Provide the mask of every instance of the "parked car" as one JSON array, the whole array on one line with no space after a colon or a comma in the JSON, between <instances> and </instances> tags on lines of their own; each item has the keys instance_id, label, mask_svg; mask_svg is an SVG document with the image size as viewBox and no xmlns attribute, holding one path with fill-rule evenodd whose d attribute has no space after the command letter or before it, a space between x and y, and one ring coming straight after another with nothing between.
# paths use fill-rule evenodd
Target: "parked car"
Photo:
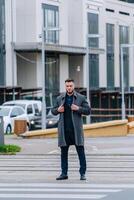
<instances>
[{"instance_id":1,"label":"parked car","mask_svg":"<svg viewBox=\"0 0 134 200\"><path fill-rule=\"evenodd\" d=\"M28 116L29 122L29 129L31 130L32 125L31 123L36 119L38 119L39 114L40 116L41 108L41 101L37 100L15 100L13 101L8 101L3 104L3 106L12 106L17 105L15 106L20 106L25 110L25 114Z\"/></svg>"},{"instance_id":2,"label":"parked car","mask_svg":"<svg viewBox=\"0 0 134 200\"><path fill-rule=\"evenodd\" d=\"M18 119L25 119L27 122L27 129L29 126L29 121L27 115L25 113L24 109L22 107L18 106L0 106L0 116L4 117L3 118L4 124L4 133L9 134L13 132L14 132L14 121Z\"/></svg>"},{"instance_id":3,"label":"parked car","mask_svg":"<svg viewBox=\"0 0 134 200\"><path fill-rule=\"evenodd\" d=\"M48 114L46 116L46 128L53 128L57 127L59 119L59 115L56 115L56 116L51 113L51 110L49 110ZM42 118L41 113L39 117L38 115L34 121L31 121L31 125L32 123L31 128L33 130L41 129L42 123Z\"/></svg>"}]
</instances>

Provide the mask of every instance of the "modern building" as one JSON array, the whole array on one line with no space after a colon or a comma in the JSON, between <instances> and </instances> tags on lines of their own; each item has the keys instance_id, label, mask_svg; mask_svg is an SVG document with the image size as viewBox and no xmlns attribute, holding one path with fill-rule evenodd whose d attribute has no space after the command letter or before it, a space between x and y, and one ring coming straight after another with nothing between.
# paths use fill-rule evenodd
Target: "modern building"
<instances>
[{"instance_id":1,"label":"modern building","mask_svg":"<svg viewBox=\"0 0 134 200\"><path fill-rule=\"evenodd\" d=\"M5 2L6 1L2 0L0 2L0 86L3 86L5 83Z\"/></svg>"},{"instance_id":2,"label":"modern building","mask_svg":"<svg viewBox=\"0 0 134 200\"><path fill-rule=\"evenodd\" d=\"M132 0L119 0L122 1L129 3L134 3L134 1Z\"/></svg>"},{"instance_id":3,"label":"modern building","mask_svg":"<svg viewBox=\"0 0 134 200\"><path fill-rule=\"evenodd\" d=\"M97 121L121 118L121 114L120 110L121 106L120 55L120 45L123 43L134 43L134 5L126 2L115 0L27 0L6 0L5 3L5 28L6 36L4 41L6 41L6 69L0 62L0 65L3 70L5 81L1 79L6 86L21 87L23 92L31 91L35 95L39 97L41 93L40 89L44 81L42 78L42 40L41 36L42 32L42 26L44 27L45 47L45 80L47 105L49 106L52 102L53 97L64 90L64 80L68 77L73 77L76 84L76 88L85 94L88 87L89 91L92 110L92 121ZM134 72L134 50L126 48L124 55L124 74L125 96L126 106L132 114L134 104L134 80L133 76ZM2 54L3 62L4 64L4 54Z\"/></svg>"}]
</instances>

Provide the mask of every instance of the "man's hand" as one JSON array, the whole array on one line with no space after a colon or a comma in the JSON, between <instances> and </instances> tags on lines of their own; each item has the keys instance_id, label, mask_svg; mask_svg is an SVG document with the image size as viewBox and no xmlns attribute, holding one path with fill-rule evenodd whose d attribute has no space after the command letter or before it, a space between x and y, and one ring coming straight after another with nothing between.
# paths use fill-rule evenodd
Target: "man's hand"
<instances>
[{"instance_id":1,"label":"man's hand","mask_svg":"<svg viewBox=\"0 0 134 200\"><path fill-rule=\"evenodd\" d=\"M60 107L59 105L58 111L59 113L63 113L64 111L64 106L62 104Z\"/></svg>"},{"instance_id":2,"label":"man's hand","mask_svg":"<svg viewBox=\"0 0 134 200\"><path fill-rule=\"evenodd\" d=\"M75 111L79 110L79 106L78 106L74 104L71 105L71 110Z\"/></svg>"}]
</instances>

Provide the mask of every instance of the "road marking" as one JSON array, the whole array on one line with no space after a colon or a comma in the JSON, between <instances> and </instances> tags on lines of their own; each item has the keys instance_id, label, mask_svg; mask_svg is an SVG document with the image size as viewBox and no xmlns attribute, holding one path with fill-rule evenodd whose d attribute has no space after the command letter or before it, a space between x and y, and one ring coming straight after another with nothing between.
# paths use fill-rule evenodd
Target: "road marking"
<instances>
[{"instance_id":1,"label":"road marking","mask_svg":"<svg viewBox=\"0 0 134 200\"><path fill-rule=\"evenodd\" d=\"M38 198L45 199L43 198L52 199L50 198L59 199L100 199L106 197L106 195L95 195L93 194L89 195L91 194L86 195L76 194L0 194L0 198L25 198L40 199Z\"/></svg>"},{"instance_id":2,"label":"road marking","mask_svg":"<svg viewBox=\"0 0 134 200\"><path fill-rule=\"evenodd\" d=\"M94 193L92 192L99 193L113 193L120 192L123 190L115 189L93 189L83 188L80 192L80 189L72 188L74 189L64 188L66 189L58 188L20 188L16 187L18 188L0 188L0 191L9 192L7 191L12 192L10 191L15 192L13 191L21 192L25 192L23 191L28 192L71 192L75 193L73 192L78 192L82 193L89 192Z\"/></svg>"},{"instance_id":3,"label":"road marking","mask_svg":"<svg viewBox=\"0 0 134 200\"><path fill-rule=\"evenodd\" d=\"M48 152L48 154L52 154L59 153L59 150L55 150Z\"/></svg>"},{"instance_id":4,"label":"road marking","mask_svg":"<svg viewBox=\"0 0 134 200\"><path fill-rule=\"evenodd\" d=\"M93 151L98 151L98 148L95 146L91 146Z\"/></svg>"},{"instance_id":5,"label":"road marking","mask_svg":"<svg viewBox=\"0 0 134 200\"><path fill-rule=\"evenodd\" d=\"M54 182L56 183L0 183L0 199L5 199L7 198L17 200L21 198L26 199L65 199L69 200L74 199L90 199L94 199L98 200L108 196L109 195L113 193L117 193L122 191L122 189L117 187L120 185L109 184L111 185L103 184L88 184L83 182L78 184L70 183L60 183ZM116 186L116 188L111 187ZM134 188L134 183L133 186Z\"/></svg>"},{"instance_id":6,"label":"road marking","mask_svg":"<svg viewBox=\"0 0 134 200\"><path fill-rule=\"evenodd\" d=\"M128 188L134 188L134 184L92 184L86 183L84 182L80 184L74 183L67 183L61 182L63 183L59 183L55 182L57 183L0 183L0 187L34 187L38 188L39 187L43 187L47 188L52 187L59 188L57 187L63 188L67 188L65 187L70 188L110 188L115 189L115 188L119 189Z\"/></svg>"}]
</instances>

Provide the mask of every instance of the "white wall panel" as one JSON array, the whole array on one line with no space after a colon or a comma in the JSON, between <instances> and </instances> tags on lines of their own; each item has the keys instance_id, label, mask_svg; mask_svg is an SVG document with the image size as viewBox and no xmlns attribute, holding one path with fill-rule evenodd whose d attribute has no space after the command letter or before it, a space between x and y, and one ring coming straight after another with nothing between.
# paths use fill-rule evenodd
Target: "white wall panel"
<instances>
[{"instance_id":1,"label":"white wall panel","mask_svg":"<svg viewBox=\"0 0 134 200\"><path fill-rule=\"evenodd\" d=\"M73 78L75 82L76 87L83 87L83 75L82 77L83 73L83 56L69 56L69 74L70 78ZM80 70L80 71L78 70L79 68Z\"/></svg>"},{"instance_id":2,"label":"white wall panel","mask_svg":"<svg viewBox=\"0 0 134 200\"><path fill-rule=\"evenodd\" d=\"M16 41L19 42L35 42L36 40L36 1L34 0L16 0L16 33Z\"/></svg>"},{"instance_id":3,"label":"white wall panel","mask_svg":"<svg viewBox=\"0 0 134 200\"><path fill-rule=\"evenodd\" d=\"M66 55L62 54L61 56L60 54L60 77L59 75L60 79L60 92L64 92L65 90L65 78L66 80L69 76L69 66L68 55Z\"/></svg>"},{"instance_id":4,"label":"white wall panel","mask_svg":"<svg viewBox=\"0 0 134 200\"><path fill-rule=\"evenodd\" d=\"M33 62L30 62L22 58L18 57L17 58L17 63L18 67L17 72L17 82L18 86L20 86L24 88L36 88L37 86L37 82L36 65L36 60L37 58L35 53L22 53L21 55L31 61Z\"/></svg>"}]
</instances>

